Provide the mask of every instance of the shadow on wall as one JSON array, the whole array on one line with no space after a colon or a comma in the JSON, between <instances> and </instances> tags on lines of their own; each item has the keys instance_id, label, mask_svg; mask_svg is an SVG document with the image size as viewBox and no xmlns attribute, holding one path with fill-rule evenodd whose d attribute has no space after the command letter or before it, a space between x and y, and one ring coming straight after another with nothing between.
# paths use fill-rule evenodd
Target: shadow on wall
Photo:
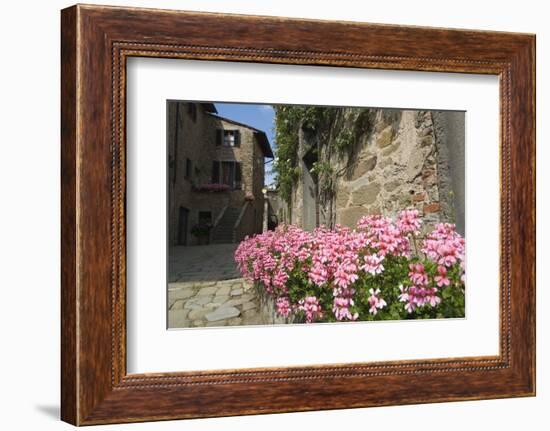
<instances>
[{"instance_id":1,"label":"shadow on wall","mask_svg":"<svg viewBox=\"0 0 550 431\"><path fill-rule=\"evenodd\" d=\"M465 112L461 111L433 111L432 113L434 124L436 143L438 151L438 164L440 170L447 171L441 176L449 181L441 183L442 193L441 203L445 206L450 207L454 207L454 221L457 231L463 236L465 236L465 125Z\"/></svg>"}]
</instances>

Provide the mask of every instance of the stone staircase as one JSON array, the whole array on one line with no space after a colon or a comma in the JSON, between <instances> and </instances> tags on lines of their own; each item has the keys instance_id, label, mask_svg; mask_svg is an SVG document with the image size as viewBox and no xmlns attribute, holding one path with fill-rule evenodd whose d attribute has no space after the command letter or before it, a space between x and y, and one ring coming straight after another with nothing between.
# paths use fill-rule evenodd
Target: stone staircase
<instances>
[{"instance_id":1,"label":"stone staircase","mask_svg":"<svg viewBox=\"0 0 550 431\"><path fill-rule=\"evenodd\" d=\"M232 243L235 241L234 234L234 226L239 216L240 210L239 208L228 207L217 225L214 229L212 233L212 243L215 244Z\"/></svg>"}]
</instances>

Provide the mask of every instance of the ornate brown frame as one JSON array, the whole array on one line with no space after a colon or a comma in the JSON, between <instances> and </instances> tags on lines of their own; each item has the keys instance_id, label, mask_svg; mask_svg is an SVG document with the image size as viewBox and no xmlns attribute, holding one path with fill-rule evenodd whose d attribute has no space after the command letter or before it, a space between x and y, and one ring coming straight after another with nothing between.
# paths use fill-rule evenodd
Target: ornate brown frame
<instances>
[{"instance_id":1,"label":"ornate brown frame","mask_svg":"<svg viewBox=\"0 0 550 431\"><path fill-rule=\"evenodd\" d=\"M62 327L62 419L76 425L375 406L535 395L535 35L233 15L78 5L62 11L61 43L62 51ZM125 64L128 56L139 56L212 60L491 74L500 76L501 136L501 213L500 352L499 356L318 366L130 375L126 374L125 329Z\"/></svg>"}]
</instances>

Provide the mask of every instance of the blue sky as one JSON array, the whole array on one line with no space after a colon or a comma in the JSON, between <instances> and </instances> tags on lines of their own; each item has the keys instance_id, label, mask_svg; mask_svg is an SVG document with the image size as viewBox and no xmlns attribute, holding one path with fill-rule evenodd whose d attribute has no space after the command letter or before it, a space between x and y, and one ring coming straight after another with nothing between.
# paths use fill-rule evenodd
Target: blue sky
<instances>
[{"instance_id":1,"label":"blue sky","mask_svg":"<svg viewBox=\"0 0 550 431\"><path fill-rule=\"evenodd\" d=\"M254 127L265 132L269 140L272 149L274 149L274 111L271 105L250 104L228 103L215 103L219 115ZM269 186L273 181L273 174L271 173L272 163L266 164L266 177L265 181Z\"/></svg>"}]
</instances>

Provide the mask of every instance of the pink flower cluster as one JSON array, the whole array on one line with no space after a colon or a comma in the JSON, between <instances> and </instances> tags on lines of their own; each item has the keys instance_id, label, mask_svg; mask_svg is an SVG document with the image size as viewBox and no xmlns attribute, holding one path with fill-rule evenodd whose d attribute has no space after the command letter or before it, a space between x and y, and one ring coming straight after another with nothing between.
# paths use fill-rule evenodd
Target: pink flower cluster
<instances>
[{"instance_id":1,"label":"pink flower cluster","mask_svg":"<svg viewBox=\"0 0 550 431\"><path fill-rule=\"evenodd\" d=\"M333 302L333 306L332 310L336 319L340 321L345 320L356 320L359 316L357 312L353 314L351 313L349 308L354 305L354 301L350 296L349 298L343 297L335 297Z\"/></svg>"},{"instance_id":2,"label":"pink flower cluster","mask_svg":"<svg viewBox=\"0 0 550 431\"><path fill-rule=\"evenodd\" d=\"M460 264L461 279L464 284L465 280L465 241L463 237L456 232L454 224L446 223L439 223L431 233L426 238L423 242L422 251L429 259L439 265L438 271L441 278L437 285L449 285L445 280L447 269L458 263Z\"/></svg>"},{"instance_id":3,"label":"pink flower cluster","mask_svg":"<svg viewBox=\"0 0 550 431\"><path fill-rule=\"evenodd\" d=\"M384 256L388 254L396 256L402 256L409 257L411 252L409 239L407 235L410 231L411 226L420 226L420 222L417 210L409 210L410 214L404 215L407 210L399 215L397 224L394 224L390 218L379 215L370 215L361 218L357 225L358 229L365 232L366 236L366 245L377 251L378 256ZM400 225L405 228L401 229Z\"/></svg>"},{"instance_id":4,"label":"pink flower cluster","mask_svg":"<svg viewBox=\"0 0 550 431\"><path fill-rule=\"evenodd\" d=\"M298 310L303 311L305 315L306 323L310 323L320 319L323 317L322 308L318 300L315 296L309 296L299 301Z\"/></svg>"},{"instance_id":5,"label":"pink flower cluster","mask_svg":"<svg viewBox=\"0 0 550 431\"><path fill-rule=\"evenodd\" d=\"M454 224L440 223L435 228L423 241L421 250L431 262L437 264L436 274L433 278L434 286L426 272L425 267L422 263L410 264L408 276L413 285L406 287L400 286L401 293L399 297L400 301L405 302L405 307L409 313L413 312L416 308L428 305L435 307L441 302L441 298L437 295L439 288L450 285L451 281L448 277L448 269L459 263L461 281L464 283L465 257L465 240L456 232Z\"/></svg>"},{"instance_id":6,"label":"pink flower cluster","mask_svg":"<svg viewBox=\"0 0 550 431\"><path fill-rule=\"evenodd\" d=\"M308 270L306 262L311 255L310 244L312 240L312 234L293 226L278 227L275 231L268 231L250 238L246 238L239 245L235 253L235 259L240 271L247 280L261 282L268 292L277 296L285 296L288 292L287 282L290 274L299 263L304 264L304 270Z\"/></svg>"},{"instance_id":7,"label":"pink flower cluster","mask_svg":"<svg viewBox=\"0 0 550 431\"><path fill-rule=\"evenodd\" d=\"M283 317L288 317L292 311L292 308L289 299L286 297L279 297L276 301L276 309L278 314Z\"/></svg>"},{"instance_id":8,"label":"pink flower cluster","mask_svg":"<svg viewBox=\"0 0 550 431\"><path fill-rule=\"evenodd\" d=\"M283 225L274 230L246 238L239 245L235 253L235 260L243 276L263 287L275 300L275 307L279 316L288 317L294 313L302 312L307 323L321 320L330 309L334 320L357 320L361 313L376 315L387 306L388 292L383 285L376 284L374 280L384 276L385 271L395 265L403 266L401 283L399 296L394 292L391 301L402 301L407 312L411 313L418 308L425 306L435 307L442 301L438 295L439 289L451 285L451 279L456 280L458 266L463 283L464 269L465 243L452 224L439 224L422 242L421 252L425 254L425 259L412 255L411 240L416 244L421 226L418 210L404 210L395 220L379 215L371 215L360 218L356 230L337 225L333 230L322 226L309 233L293 225ZM302 299L293 303L289 298L303 295ZM400 282L395 282L387 289L394 289Z\"/></svg>"},{"instance_id":9,"label":"pink flower cluster","mask_svg":"<svg viewBox=\"0 0 550 431\"><path fill-rule=\"evenodd\" d=\"M399 301L405 302L405 309L411 314L416 308L428 305L434 307L441 302L441 298L437 295L438 289L435 287L430 287L428 274L426 273L424 265L420 263L409 265L410 271L408 275L412 283L412 286L404 287L401 284L400 289Z\"/></svg>"},{"instance_id":10,"label":"pink flower cluster","mask_svg":"<svg viewBox=\"0 0 550 431\"><path fill-rule=\"evenodd\" d=\"M414 209L409 209L401 212L398 217L396 225L402 232L407 233L418 233L421 226L421 222L419 218L419 214L418 210Z\"/></svg>"},{"instance_id":11,"label":"pink flower cluster","mask_svg":"<svg viewBox=\"0 0 550 431\"><path fill-rule=\"evenodd\" d=\"M369 291L370 295L368 299L369 307L370 305L369 312L372 314L376 315L379 309L383 309L387 304L385 300L380 297L380 289L375 290L371 288Z\"/></svg>"}]
</instances>

